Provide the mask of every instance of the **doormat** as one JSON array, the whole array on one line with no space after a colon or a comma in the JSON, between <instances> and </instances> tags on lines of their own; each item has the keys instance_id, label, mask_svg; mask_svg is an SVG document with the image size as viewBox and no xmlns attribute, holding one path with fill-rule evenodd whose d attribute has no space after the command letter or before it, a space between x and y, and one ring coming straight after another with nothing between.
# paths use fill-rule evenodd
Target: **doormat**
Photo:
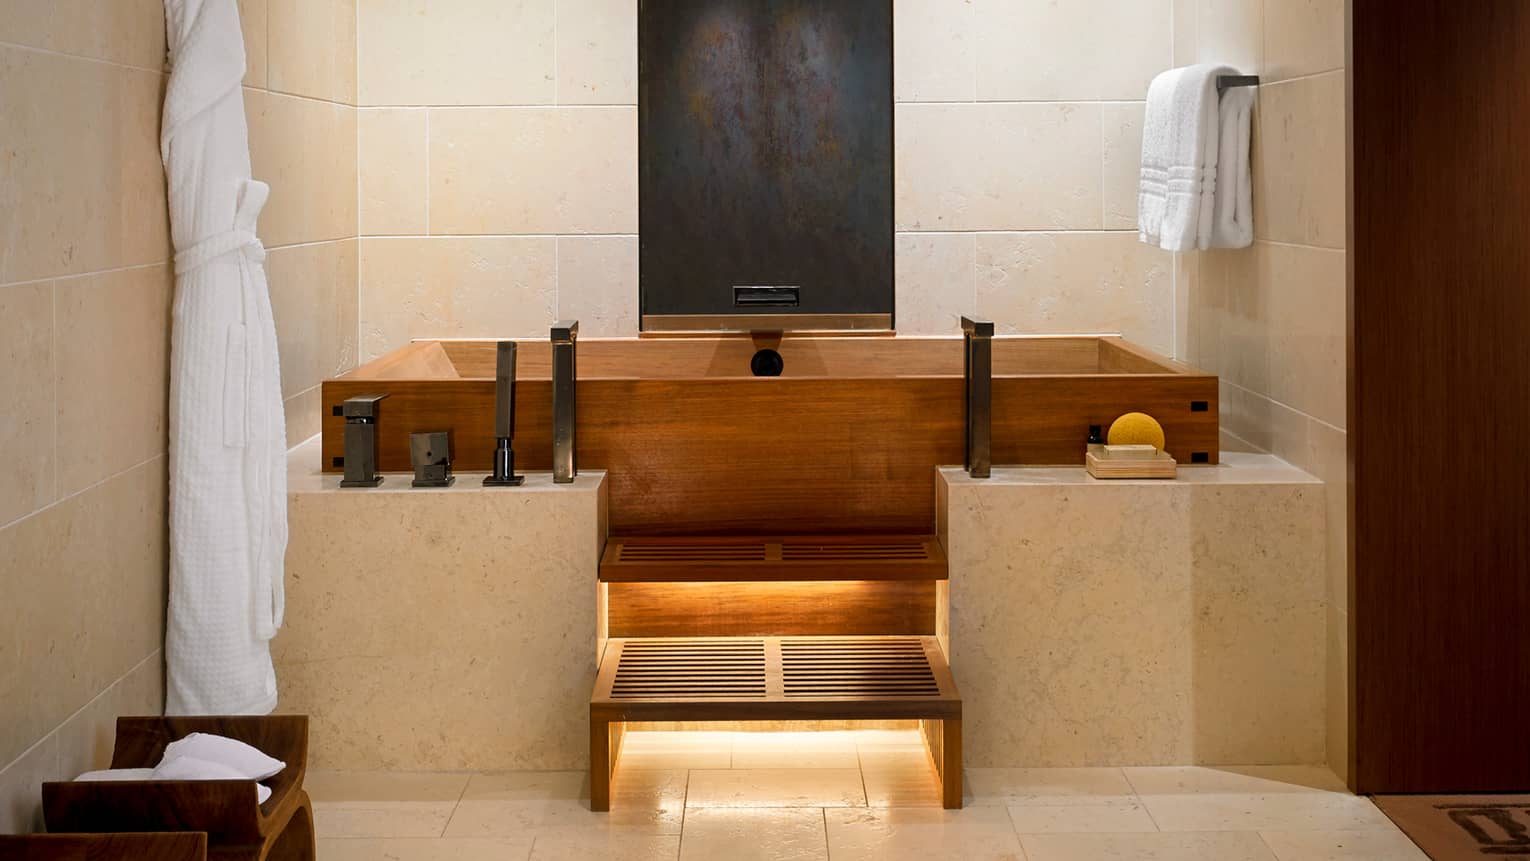
<instances>
[{"instance_id":1,"label":"doormat","mask_svg":"<svg viewBox=\"0 0 1530 861\"><path fill-rule=\"evenodd\" d=\"M1530 859L1530 795L1453 795L1447 796L1389 795L1372 797L1377 806L1435 861L1502 861L1506 859Z\"/></svg>"}]
</instances>

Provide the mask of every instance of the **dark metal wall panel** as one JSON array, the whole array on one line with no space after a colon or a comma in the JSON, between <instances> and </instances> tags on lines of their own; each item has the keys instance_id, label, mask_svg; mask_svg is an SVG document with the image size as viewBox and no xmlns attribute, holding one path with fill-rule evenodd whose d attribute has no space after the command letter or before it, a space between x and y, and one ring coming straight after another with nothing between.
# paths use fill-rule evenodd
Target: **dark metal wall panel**
<instances>
[{"instance_id":1,"label":"dark metal wall panel","mask_svg":"<svg viewBox=\"0 0 1530 861\"><path fill-rule=\"evenodd\" d=\"M642 0L640 7L640 201L642 312L647 315L748 313L735 305L735 285L792 285L800 288L798 307L768 312L807 314L892 313L893 303L893 162L892 17L890 0Z\"/></svg>"}]
</instances>

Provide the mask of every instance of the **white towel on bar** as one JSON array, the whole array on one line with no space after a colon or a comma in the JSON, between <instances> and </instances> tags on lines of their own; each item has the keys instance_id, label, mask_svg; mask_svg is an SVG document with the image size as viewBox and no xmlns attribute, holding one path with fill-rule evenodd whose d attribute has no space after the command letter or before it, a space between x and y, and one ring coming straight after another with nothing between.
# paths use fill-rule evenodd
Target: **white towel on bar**
<instances>
[{"instance_id":1,"label":"white towel on bar","mask_svg":"<svg viewBox=\"0 0 1530 861\"><path fill-rule=\"evenodd\" d=\"M1250 157L1252 116L1257 91L1256 87L1235 87L1224 91L1219 102L1219 140L1211 237L1203 247L1220 248L1244 248L1252 244L1254 237Z\"/></svg>"},{"instance_id":2,"label":"white towel on bar","mask_svg":"<svg viewBox=\"0 0 1530 861\"><path fill-rule=\"evenodd\" d=\"M1222 127L1216 83L1219 76L1237 74L1231 67L1208 64L1169 70L1156 77L1149 88L1145 117L1139 205L1139 234L1142 241L1173 252L1210 248L1213 244ZM1247 164L1246 143L1242 163ZM1236 213L1236 201L1232 201L1231 211Z\"/></svg>"}]
</instances>

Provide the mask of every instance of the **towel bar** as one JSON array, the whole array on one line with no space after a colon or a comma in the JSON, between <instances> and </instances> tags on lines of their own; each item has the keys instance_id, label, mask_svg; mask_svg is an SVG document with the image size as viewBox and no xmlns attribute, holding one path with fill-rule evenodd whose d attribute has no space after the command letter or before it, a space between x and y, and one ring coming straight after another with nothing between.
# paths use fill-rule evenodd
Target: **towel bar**
<instances>
[{"instance_id":1,"label":"towel bar","mask_svg":"<svg viewBox=\"0 0 1530 861\"><path fill-rule=\"evenodd\" d=\"M1257 76L1242 76L1224 75L1217 78L1217 87L1219 95L1228 89L1238 87L1256 87L1260 85L1260 78Z\"/></svg>"}]
</instances>

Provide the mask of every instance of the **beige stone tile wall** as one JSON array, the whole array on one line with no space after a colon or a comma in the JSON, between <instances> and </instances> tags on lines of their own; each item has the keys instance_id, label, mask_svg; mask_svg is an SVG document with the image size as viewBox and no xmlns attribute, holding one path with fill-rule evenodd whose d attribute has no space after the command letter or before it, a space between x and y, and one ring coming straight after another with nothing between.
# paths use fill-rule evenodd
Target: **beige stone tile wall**
<instances>
[{"instance_id":1,"label":"beige stone tile wall","mask_svg":"<svg viewBox=\"0 0 1530 861\"><path fill-rule=\"evenodd\" d=\"M166 417L172 256L158 139L160 105L166 80L164 23L160 0L128 0L104 5L83 0L49 3L0 1L0 258L0 446L8 453L0 472L0 713L0 833L40 828L40 783L105 765L111 745L102 743L117 713L157 713L162 707L165 579Z\"/></svg>"},{"instance_id":2,"label":"beige stone tile wall","mask_svg":"<svg viewBox=\"0 0 1530 861\"><path fill-rule=\"evenodd\" d=\"M272 186L271 196L260 222L260 235L268 250L267 270L277 328L289 443L295 444L319 432L321 382L357 365L359 333L357 284L359 263L357 14L357 0L240 0L248 63L244 90L254 176Z\"/></svg>"},{"instance_id":3,"label":"beige stone tile wall","mask_svg":"<svg viewBox=\"0 0 1530 861\"><path fill-rule=\"evenodd\" d=\"M173 270L158 134L166 79L162 0L0 2L0 277L0 444L9 454L0 470L0 625L6 636L0 647L0 833L38 827L39 783L106 766L115 716L158 712L163 706L163 639L166 590L167 394ZM318 425L317 382L355 362L357 268L355 5L347 0L241 0L250 69L246 89L255 175L274 186L260 229L268 244L290 424L295 436L308 436Z\"/></svg>"},{"instance_id":4,"label":"beige stone tile wall","mask_svg":"<svg viewBox=\"0 0 1530 861\"><path fill-rule=\"evenodd\" d=\"M1347 767L1346 368L1345 28L1343 0L1175 0L1175 62L1233 62L1263 77L1256 109L1253 161L1256 243L1252 249L1205 254L1183 262L1180 357L1222 377L1222 427L1230 445L1271 452L1323 479L1327 486L1327 665L1328 764L1342 775Z\"/></svg>"},{"instance_id":5,"label":"beige stone tile wall","mask_svg":"<svg viewBox=\"0 0 1530 861\"><path fill-rule=\"evenodd\" d=\"M631 335L637 332L637 0L539 0L429 4L419 0L358 0L362 360L377 356L415 337L542 333L555 317L579 317L586 335ZM1172 255L1135 245L1135 211L1142 103L1149 79L1173 60L1172 0L957 2L949 0L896 0L894 7L897 328L908 334L952 334L962 313L992 315L1007 332L1109 332L1169 353L1175 345L1175 281ZM466 239L545 238L556 263L548 283L534 263L508 277L501 256L461 257L482 247ZM400 258L436 261L467 276L465 285L390 270ZM1073 260L1080 247L1098 259Z\"/></svg>"}]
</instances>

